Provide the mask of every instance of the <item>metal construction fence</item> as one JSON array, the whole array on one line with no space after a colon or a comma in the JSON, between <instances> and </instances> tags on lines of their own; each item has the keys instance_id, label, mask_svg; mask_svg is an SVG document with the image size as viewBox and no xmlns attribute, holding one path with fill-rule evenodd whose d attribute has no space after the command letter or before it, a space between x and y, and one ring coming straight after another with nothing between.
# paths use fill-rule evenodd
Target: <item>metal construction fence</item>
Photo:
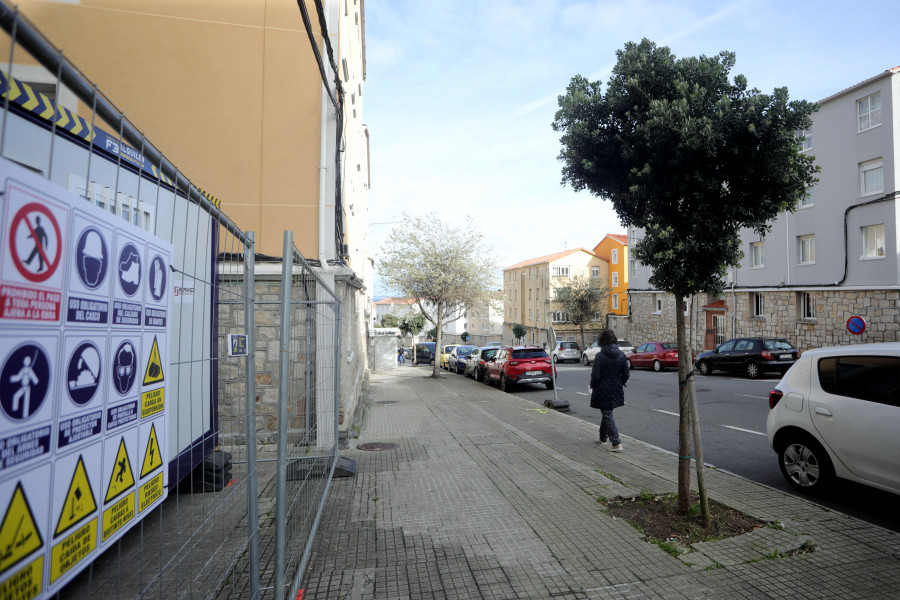
<instances>
[{"instance_id":1,"label":"metal construction fence","mask_svg":"<svg viewBox=\"0 0 900 600\"><path fill-rule=\"evenodd\" d=\"M59 297L56 318L33 318L0 309L0 367L39 366L21 357L25 350L48 354L45 383L23 388L39 411L11 410L5 395L16 386L0 380L0 444L8 448L21 439L38 439L37 448L0 463L0 597L131 598L270 598L295 597L338 458L342 300L295 248L288 231L280 271L257 275L253 234L241 231L222 211L219 200L194 185L121 111L15 8L0 0L0 95L1 215L9 227L0 232L0 256L10 256L24 283L9 280L5 261L0 269L0 296L31 293ZM54 223L48 239L60 249L46 261L48 234L42 233L40 215ZM57 208L50 212L34 203L15 204L27 192ZM40 255L38 263L20 260L24 242ZM40 280L49 270L60 281L58 294ZM94 321L71 308L81 302L93 309ZM131 285L141 292L124 302L118 291ZM75 424L89 423L80 437L63 435Z\"/></svg>"}]
</instances>

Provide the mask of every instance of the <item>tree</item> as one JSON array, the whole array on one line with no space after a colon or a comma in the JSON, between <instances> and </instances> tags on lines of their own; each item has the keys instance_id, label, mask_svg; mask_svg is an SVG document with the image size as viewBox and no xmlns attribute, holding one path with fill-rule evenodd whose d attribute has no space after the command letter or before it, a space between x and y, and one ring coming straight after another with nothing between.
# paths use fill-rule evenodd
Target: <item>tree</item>
<instances>
[{"instance_id":1,"label":"tree","mask_svg":"<svg viewBox=\"0 0 900 600\"><path fill-rule=\"evenodd\" d=\"M386 328L391 327L396 328L399 324L399 320L397 316L393 314L389 313L383 316L381 322L381 326Z\"/></svg>"},{"instance_id":2,"label":"tree","mask_svg":"<svg viewBox=\"0 0 900 600\"><path fill-rule=\"evenodd\" d=\"M609 287L604 285L601 279L582 275L577 275L562 281L564 283L554 288L555 296L554 301L567 312L569 322L579 328L582 348L586 347L584 336L584 324L593 321L595 313L602 312L605 307L609 292Z\"/></svg>"},{"instance_id":3,"label":"tree","mask_svg":"<svg viewBox=\"0 0 900 600\"><path fill-rule=\"evenodd\" d=\"M402 335L405 336L413 337L419 334L424 328L426 321L425 316L414 311L408 311L400 317L398 325Z\"/></svg>"},{"instance_id":4,"label":"tree","mask_svg":"<svg viewBox=\"0 0 900 600\"><path fill-rule=\"evenodd\" d=\"M427 339L434 340L438 339L437 338L437 330L435 327L431 327L426 334Z\"/></svg>"},{"instance_id":5,"label":"tree","mask_svg":"<svg viewBox=\"0 0 900 600\"><path fill-rule=\"evenodd\" d=\"M414 299L422 313L435 326L437 352L442 344L442 330L445 324L458 320L469 310L484 304L497 287L496 281L499 268L492 258L491 249L484 246L484 235L472 227L471 218L464 228L452 228L445 224L434 213L423 217L404 216L400 225L393 229L381 251L382 257L378 267L385 284ZM441 378L438 361L435 361L432 377Z\"/></svg>"},{"instance_id":6,"label":"tree","mask_svg":"<svg viewBox=\"0 0 900 600\"><path fill-rule=\"evenodd\" d=\"M560 101L552 128L561 134L562 183L611 201L623 225L644 229L644 237L631 251L639 262L652 266L651 285L675 295L677 339L679 352L679 511L687 514L690 479L690 433L693 429L697 476L705 527L709 523L696 399L681 307L684 297L700 292L721 292L727 266L737 265L741 259L740 230L747 227L763 237L779 212L792 211L816 179L812 155L800 154L797 131L810 128L816 105L805 101L790 101L787 88L776 88L771 95L748 88L745 76L728 77L736 61L733 53L677 59L670 50L645 39L617 51L617 61L604 95L600 82L590 82L582 76L573 77Z\"/></svg>"},{"instance_id":7,"label":"tree","mask_svg":"<svg viewBox=\"0 0 900 600\"><path fill-rule=\"evenodd\" d=\"M527 332L526 328L522 325L517 323L512 328L512 332L515 339L521 340L525 336Z\"/></svg>"},{"instance_id":8,"label":"tree","mask_svg":"<svg viewBox=\"0 0 900 600\"><path fill-rule=\"evenodd\" d=\"M462 341L464 342L468 342L470 335L468 331L464 331L460 336Z\"/></svg>"}]
</instances>

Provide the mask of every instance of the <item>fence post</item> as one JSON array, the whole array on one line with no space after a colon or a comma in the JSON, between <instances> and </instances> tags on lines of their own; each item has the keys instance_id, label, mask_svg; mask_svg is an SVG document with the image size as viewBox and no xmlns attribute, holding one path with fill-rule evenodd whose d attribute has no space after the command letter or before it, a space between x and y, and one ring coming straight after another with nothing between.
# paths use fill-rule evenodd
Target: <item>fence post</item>
<instances>
[{"instance_id":1,"label":"fence post","mask_svg":"<svg viewBox=\"0 0 900 600\"><path fill-rule=\"evenodd\" d=\"M244 295L245 331L247 336L248 352L245 362L246 381L245 385L246 419L245 423L248 471L247 497L248 509L248 569L250 593L249 597L254 600L260 598L260 568L259 539L258 496L258 478L256 446L255 381L255 319L254 315L255 297L255 238L253 232L247 232L248 241L244 249Z\"/></svg>"},{"instance_id":2,"label":"fence post","mask_svg":"<svg viewBox=\"0 0 900 600\"><path fill-rule=\"evenodd\" d=\"M337 466L339 449L339 421L340 399L341 353L341 342L342 338L341 334L342 320L342 301L335 296L335 349L334 362L335 360L334 377L334 439L333 450L334 454L332 463L333 467Z\"/></svg>"},{"instance_id":3,"label":"fence post","mask_svg":"<svg viewBox=\"0 0 900 600\"><path fill-rule=\"evenodd\" d=\"M275 600L281 600L284 596L286 540L286 490L287 432L290 367L291 303L291 287L293 268L293 231L284 231L282 262L280 339L279 392L277 422L276 503L275 524L275 565L274 582Z\"/></svg>"}]
</instances>

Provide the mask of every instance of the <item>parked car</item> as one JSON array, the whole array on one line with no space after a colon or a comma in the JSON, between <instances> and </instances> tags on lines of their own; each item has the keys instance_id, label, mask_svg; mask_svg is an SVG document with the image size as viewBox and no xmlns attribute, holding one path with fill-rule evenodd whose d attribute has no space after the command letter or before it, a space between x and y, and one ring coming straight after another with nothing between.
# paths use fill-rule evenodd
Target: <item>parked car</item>
<instances>
[{"instance_id":1,"label":"parked car","mask_svg":"<svg viewBox=\"0 0 900 600\"><path fill-rule=\"evenodd\" d=\"M434 363L436 344L435 342L422 342L415 345L414 361L416 365L423 364L433 365Z\"/></svg>"},{"instance_id":2,"label":"parked car","mask_svg":"<svg viewBox=\"0 0 900 600\"><path fill-rule=\"evenodd\" d=\"M502 347L502 343L500 342L489 342L484 345L484 347L492 347L497 348Z\"/></svg>"},{"instance_id":3,"label":"parked car","mask_svg":"<svg viewBox=\"0 0 900 600\"><path fill-rule=\"evenodd\" d=\"M538 346L514 346L500 348L494 358L487 361L485 382L489 384L497 383L503 391L510 392L516 384L533 383L544 383L548 389L553 389L554 385L552 374L551 358L544 349Z\"/></svg>"},{"instance_id":4,"label":"parked car","mask_svg":"<svg viewBox=\"0 0 900 600\"><path fill-rule=\"evenodd\" d=\"M485 382L485 373L487 361L491 359L497 354L498 347L481 347L473 351L466 363L464 375L473 377L477 381Z\"/></svg>"},{"instance_id":5,"label":"parked car","mask_svg":"<svg viewBox=\"0 0 900 600\"><path fill-rule=\"evenodd\" d=\"M790 485L801 492L814 493L825 491L835 478L847 479L900 495L900 342L822 348L805 351L770 393L767 432L771 447L777 453L780 470Z\"/></svg>"},{"instance_id":6,"label":"parked car","mask_svg":"<svg viewBox=\"0 0 900 600\"><path fill-rule=\"evenodd\" d=\"M451 344L442 346L439 358L439 367L445 369L449 369L449 356L452 351L459 344Z\"/></svg>"},{"instance_id":7,"label":"parked car","mask_svg":"<svg viewBox=\"0 0 900 600\"><path fill-rule=\"evenodd\" d=\"M561 341L556 343L556 345L551 354L554 363L570 361L573 362L578 362L581 358L582 353L576 342L570 341Z\"/></svg>"},{"instance_id":8,"label":"parked car","mask_svg":"<svg viewBox=\"0 0 900 600\"><path fill-rule=\"evenodd\" d=\"M678 351L676 343L662 342L648 342L641 345L632 352L626 354L626 362L628 363L629 369L638 367L651 368L655 371L659 372L665 368L678 368Z\"/></svg>"},{"instance_id":9,"label":"parked car","mask_svg":"<svg viewBox=\"0 0 900 600\"><path fill-rule=\"evenodd\" d=\"M785 339L779 338L745 337L728 340L713 350L701 353L695 358L695 365L702 375L709 375L716 370L745 373L749 378L756 378L765 372L777 372L784 374L796 361L800 352Z\"/></svg>"},{"instance_id":10,"label":"parked car","mask_svg":"<svg viewBox=\"0 0 900 600\"><path fill-rule=\"evenodd\" d=\"M454 347L448 358L448 370L461 375L465 369L466 363L470 355L477 347L473 345L461 345Z\"/></svg>"},{"instance_id":11,"label":"parked car","mask_svg":"<svg viewBox=\"0 0 900 600\"><path fill-rule=\"evenodd\" d=\"M597 353L599 353L601 349L597 341L596 341L582 352L581 359L582 364L589 367L593 362ZM617 342L619 349L626 355L634 350L634 349L628 341L620 338Z\"/></svg>"}]
</instances>

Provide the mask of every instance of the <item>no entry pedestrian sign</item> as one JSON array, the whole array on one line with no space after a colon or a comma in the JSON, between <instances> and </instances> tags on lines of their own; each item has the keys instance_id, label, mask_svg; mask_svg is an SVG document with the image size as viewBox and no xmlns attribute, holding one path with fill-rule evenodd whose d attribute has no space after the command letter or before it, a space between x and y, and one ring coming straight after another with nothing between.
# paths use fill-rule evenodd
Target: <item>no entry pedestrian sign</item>
<instances>
[{"instance_id":1,"label":"no entry pedestrian sign","mask_svg":"<svg viewBox=\"0 0 900 600\"><path fill-rule=\"evenodd\" d=\"M168 364L171 244L0 157L0 598L44 598L52 596L167 497L168 477L166 388Z\"/></svg>"}]
</instances>

